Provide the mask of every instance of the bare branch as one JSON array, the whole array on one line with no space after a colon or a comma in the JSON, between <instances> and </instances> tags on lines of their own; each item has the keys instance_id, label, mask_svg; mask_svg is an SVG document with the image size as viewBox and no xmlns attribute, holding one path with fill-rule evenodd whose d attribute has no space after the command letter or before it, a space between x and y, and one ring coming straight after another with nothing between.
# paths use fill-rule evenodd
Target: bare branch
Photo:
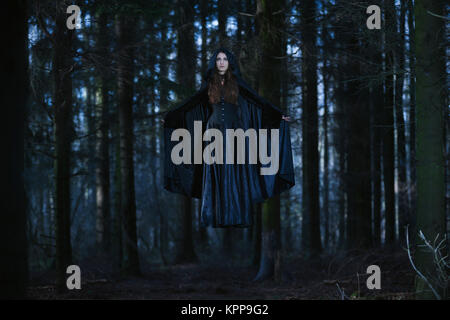
<instances>
[{"instance_id":1,"label":"bare branch","mask_svg":"<svg viewBox=\"0 0 450 320\"><path fill-rule=\"evenodd\" d=\"M406 227L406 233L407 249L408 257L413 268L416 272L426 283L431 289L433 293L439 301L440 299L441 301L441 297L436 291L425 276L418 270L413 261L410 250L409 238L408 225ZM423 235L422 231L421 230L419 234Z\"/></svg>"},{"instance_id":2,"label":"bare branch","mask_svg":"<svg viewBox=\"0 0 450 320\"><path fill-rule=\"evenodd\" d=\"M450 20L450 18L436 14L433 13L428 10L427 9L427 13L435 17L441 18L446 20Z\"/></svg>"},{"instance_id":3,"label":"bare branch","mask_svg":"<svg viewBox=\"0 0 450 320\"><path fill-rule=\"evenodd\" d=\"M255 17L256 15L255 14L251 14L242 12L238 12L238 14L244 16Z\"/></svg>"}]
</instances>

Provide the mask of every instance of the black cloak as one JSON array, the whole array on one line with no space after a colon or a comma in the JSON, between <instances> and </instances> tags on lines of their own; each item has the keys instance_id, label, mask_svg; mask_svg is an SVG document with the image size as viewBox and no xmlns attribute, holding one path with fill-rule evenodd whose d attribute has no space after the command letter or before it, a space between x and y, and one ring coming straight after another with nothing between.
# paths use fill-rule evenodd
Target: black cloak
<instances>
[{"instance_id":1,"label":"black cloak","mask_svg":"<svg viewBox=\"0 0 450 320\"><path fill-rule=\"evenodd\" d=\"M232 211L238 206L239 216L225 219L218 217L202 217L201 224L216 227L238 226L245 227L252 225L251 204L265 200L291 188L295 184L289 126L287 122L281 118L284 112L260 96L242 79L237 61L232 53L224 48L217 49L210 59L207 70L203 77L203 82L200 90L190 98L166 113L164 117L164 166L163 185L166 190L206 201L206 192L211 192L211 188L205 191L205 180L207 183L210 176L206 176L205 163L199 164L194 164L194 121L202 121L202 135L206 131L208 120L213 112L208 100L207 83L212 73L215 69L216 57L219 52L224 52L228 59L230 71L235 75L239 88L239 95L237 105L239 109L239 117L242 121L244 131L253 127L257 133L259 129L268 129L267 150L270 150L270 129L279 129L279 168L277 173L272 175L260 175L261 164L234 164L230 166L244 166L245 175L238 174L243 179L247 179L245 195L241 195L244 199L240 199L238 204L232 203L233 207L222 208L223 211ZM191 136L191 164L174 164L171 159L172 148L180 142L171 140L172 132L178 128L183 128L188 130ZM208 194L209 204L215 207L215 195ZM227 190L238 190L232 184ZM248 155L248 146L246 142L246 151ZM233 177L231 184L236 181ZM218 166L226 164L213 164ZM203 146L208 145L203 141Z\"/></svg>"}]
</instances>

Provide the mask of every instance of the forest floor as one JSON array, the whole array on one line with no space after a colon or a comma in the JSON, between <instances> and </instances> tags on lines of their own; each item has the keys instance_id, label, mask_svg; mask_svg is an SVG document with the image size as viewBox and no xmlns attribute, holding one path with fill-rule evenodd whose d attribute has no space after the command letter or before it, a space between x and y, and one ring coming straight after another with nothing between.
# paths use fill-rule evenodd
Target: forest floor
<instances>
[{"instance_id":1,"label":"forest floor","mask_svg":"<svg viewBox=\"0 0 450 320\"><path fill-rule=\"evenodd\" d=\"M283 275L281 281L267 280L254 282L253 279L257 273L257 268L249 264L245 266L243 260L234 258L225 263L223 259L217 259L213 262L165 266L149 264L141 267L142 277L130 277L116 276L109 270L111 265L89 262L80 262L82 280L80 290L71 290L64 293L57 293L55 289L55 275L53 271L31 273L27 296L32 299L152 299L167 300L178 299L189 300L194 299L223 300L261 299L280 300L287 299L326 299L330 300L351 299L413 299L414 279L415 274L409 262L405 251L388 252L380 250L372 250L363 252L348 252L344 254L326 255L313 259L306 260L299 257L284 258L282 265ZM379 265L381 272L381 289L367 289L366 282L369 275L365 273L369 265Z\"/></svg>"}]
</instances>

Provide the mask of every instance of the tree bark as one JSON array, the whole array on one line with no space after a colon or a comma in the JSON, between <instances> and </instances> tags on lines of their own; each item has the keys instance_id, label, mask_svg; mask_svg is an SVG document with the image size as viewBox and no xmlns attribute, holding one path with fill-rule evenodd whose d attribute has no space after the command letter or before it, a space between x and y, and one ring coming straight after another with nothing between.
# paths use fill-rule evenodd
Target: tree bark
<instances>
[{"instance_id":1,"label":"tree bark","mask_svg":"<svg viewBox=\"0 0 450 320\"><path fill-rule=\"evenodd\" d=\"M410 219L411 227L408 229L415 233L416 233L416 189L416 141L415 143L416 135L415 131L416 125L416 94L415 51L415 42L414 9L413 0L407 0L408 8L408 22L409 64L409 92L410 98L409 109L409 145L410 149L409 162L410 173L409 177L410 191L409 195L410 201Z\"/></svg>"},{"instance_id":2,"label":"tree bark","mask_svg":"<svg viewBox=\"0 0 450 320\"><path fill-rule=\"evenodd\" d=\"M344 85L346 93L348 126L348 150L347 157L348 165L347 169L348 203L348 229L347 248L365 249L371 247L371 183L370 176L371 170L370 161L371 157L370 150L370 118L370 105L367 99L369 95L368 85L363 85L362 76L370 73L372 65L366 62L369 58L368 46L370 42L368 37L363 37L364 33L359 24L354 22L352 18L348 16L344 32L348 33L346 41L346 50L347 54L344 73L345 80Z\"/></svg>"},{"instance_id":3,"label":"tree bark","mask_svg":"<svg viewBox=\"0 0 450 320\"><path fill-rule=\"evenodd\" d=\"M398 181L398 211L399 215L398 219L399 223L399 242L404 244L406 239L405 236L405 230L406 226L409 222L409 212L408 193L407 172L406 149L406 141L405 124L403 108L403 89L404 79L405 59L404 50L405 19L406 5L405 1L401 1L400 15L399 20L399 31L397 39L397 43L395 59L396 61L395 65L396 71L395 96L396 128L397 134L397 159Z\"/></svg>"},{"instance_id":4,"label":"tree bark","mask_svg":"<svg viewBox=\"0 0 450 320\"><path fill-rule=\"evenodd\" d=\"M116 120L114 124L113 131L115 133L114 146L114 161L115 165L114 172L114 193L113 200L114 198L113 209L114 213L113 220L112 247L113 254L114 258L114 270L118 273L122 271L123 265L123 243L122 239L123 235L122 228L123 225L122 220L121 210L122 202L122 195L121 170L120 147L120 134L118 114Z\"/></svg>"},{"instance_id":5,"label":"tree bark","mask_svg":"<svg viewBox=\"0 0 450 320\"><path fill-rule=\"evenodd\" d=\"M435 1L415 0L415 19L416 23L415 40L417 89L416 94L417 99L416 104L416 139L417 161L416 165L417 181L417 229L422 232L429 241L433 242L437 236L441 241L446 233L445 208L445 196L444 143L443 139L446 86L445 61L445 20L431 14L445 16L445 2L437 0ZM418 245L416 249L415 258L417 267L423 274L436 276L436 270L433 260L433 254L425 248L419 245L424 244L417 238ZM429 288L421 278L417 277L416 282L416 293L418 298L423 299L434 298ZM427 278L444 299L444 292L435 279L430 276ZM444 240L441 252L444 257L447 253L447 244Z\"/></svg>"},{"instance_id":6,"label":"tree bark","mask_svg":"<svg viewBox=\"0 0 450 320\"><path fill-rule=\"evenodd\" d=\"M226 44L224 43L227 38L226 30L227 20L227 16L229 1L227 0L218 0L218 29L219 41L219 45L223 46Z\"/></svg>"},{"instance_id":7,"label":"tree bark","mask_svg":"<svg viewBox=\"0 0 450 320\"><path fill-rule=\"evenodd\" d=\"M181 86L183 93L180 97L181 100L195 91L195 78L196 62L195 58L196 54L194 44L194 15L195 13L191 3L185 0L178 0L178 20L179 26L177 36L177 67L176 74L178 82ZM194 262L198 260L194 250L192 232L192 222L193 218L192 207L192 202L190 197L182 196L178 196L181 205L180 220L181 227L180 234L180 241L178 241L177 250L175 261L177 264Z\"/></svg>"},{"instance_id":8,"label":"tree bark","mask_svg":"<svg viewBox=\"0 0 450 320\"><path fill-rule=\"evenodd\" d=\"M116 19L116 30L118 41L118 94L119 102L118 106L119 118L120 142L121 198L121 215L124 228L124 232L123 236L125 253L124 258L124 273L130 275L139 275L140 273L138 250L137 243L136 210L134 172L133 149L134 142L133 131L133 83L134 73L133 66L134 54L132 38L135 32L134 21L135 17L128 16L122 12Z\"/></svg>"},{"instance_id":9,"label":"tree bark","mask_svg":"<svg viewBox=\"0 0 450 320\"><path fill-rule=\"evenodd\" d=\"M285 40L281 34L284 29L284 17L285 1L269 2L271 1L258 0L256 13L259 27L259 38L262 60L260 64L261 68L259 94L275 105L281 106L281 81L282 61L276 57L281 57L285 55ZM261 280L274 277L276 279L280 279L280 275L273 272L281 270L280 268L275 270L276 257L280 257L281 247L280 208L280 196L278 195L265 201L262 205L262 239L261 256L258 274L256 275L255 280Z\"/></svg>"},{"instance_id":10,"label":"tree bark","mask_svg":"<svg viewBox=\"0 0 450 320\"><path fill-rule=\"evenodd\" d=\"M385 99L383 117L383 166L385 201L385 244L389 246L393 245L396 239L395 210L395 199L394 172L395 168L394 141L394 52L396 24L395 9L395 0L385 0L386 23L385 60L386 70L389 74L386 79L385 92Z\"/></svg>"},{"instance_id":11,"label":"tree bark","mask_svg":"<svg viewBox=\"0 0 450 320\"><path fill-rule=\"evenodd\" d=\"M99 72L100 76L99 79L100 87L97 93L96 102L96 114L97 122L95 155L96 153L96 229L97 235L96 240L98 249L107 253L110 249L110 201L109 193L110 189L109 164L109 141L108 137L109 133L108 110L109 101L108 96L108 81L105 72L105 68L100 68ZM103 11L99 16L98 44L102 53L103 58L107 61L108 54L107 23L107 14Z\"/></svg>"},{"instance_id":12,"label":"tree bark","mask_svg":"<svg viewBox=\"0 0 450 320\"><path fill-rule=\"evenodd\" d=\"M304 211L309 217L304 227L308 228L307 237L306 250L313 256L319 254L322 249L320 230L319 177L318 125L317 79L317 47L316 43L317 31L317 26L316 17L317 11L315 1L301 1L299 9L301 17L302 63L302 73L304 78L303 99L303 110L302 114L303 126L303 173L304 177L303 194Z\"/></svg>"},{"instance_id":13,"label":"tree bark","mask_svg":"<svg viewBox=\"0 0 450 320\"><path fill-rule=\"evenodd\" d=\"M346 224L347 206L347 196L346 159L348 134L347 133L347 113L348 104L346 101L347 95L345 85L345 76L347 60L344 50L347 42L347 35L341 21L339 21L339 25L342 31L335 34L335 42L338 49L336 55L340 62L336 67L336 71L334 87L336 106L336 130L335 147L337 155L339 186L337 198L338 206L338 223L339 237L337 247L344 250L347 241L347 228ZM335 6L343 6L339 1ZM332 26L336 29L337 22Z\"/></svg>"},{"instance_id":14,"label":"tree bark","mask_svg":"<svg viewBox=\"0 0 450 320\"><path fill-rule=\"evenodd\" d=\"M254 251L252 263L253 266L259 266L260 260L261 260L262 228L262 207L261 203L257 203L256 207L255 208L255 223L253 227L254 245Z\"/></svg>"},{"instance_id":15,"label":"tree bark","mask_svg":"<svg viewBox=\"0 0 450 320\"><path fill-rule=\"evenodd\" d=\"M164 264L168 264L169 260L167 256L168 253L169 235L168 216L162 211L164 210L159 210L160 236L160 254ZM160 56L160 79L168 80L169 74L169 67L168 60L166 54L166 47L163 47ZM159 92L160 90L159 100L160 110L167 110L168 102L168 96L169 92L168 87L166 82L160 81L160 85ZM164 18L161 22L161 39L162 43L166 44L168 39L167 34L168 28L167 23Z\"/></svg>"},{"instance_id":16,"label":"tree bark","mask_svg":"<svg viewBox=\"0 0 450 320\"><path fill-rule=\"evenodd\" d=\"M381 245L381 224L382 202L382 179L381 181L382 173L382 142L381 138L382 128L382 117L384 104L384 100L383 96L384 92L383 68L382 51L383 45L381 32L373 37L374 45L372 60L377 70L377 76L371 87L371 95L372 109L371 113L372 117L372 130L373 164L372 168L373 196L373 244L377 247Z\"/></svg>"},{"instance_id":17,"label":"tree bark","mask_svg":"<svg viewBox=\"0 0 450 320\"><path fill-rule=\"evenodd\" d=\"M53 62L52 70L54 79L55 141L55 166L56 226L56 257L57 287L60 292L66 288L66 268L72 264L71 231L70 225L71 207L71 190L70 186L71 166L71 148L73 136L72 111L72 84L71 73L73 70L73 60L72 45L74 32L66 27L66 7L64 2L60 2L56 8L56 23L53 37L54 41Z\"/></svg>"},{"instance_id":18,"label":"tree bark","mask_svg":"<svg viewBox=\"0 0 450 320\"><path fill-rule=\"evenodd\" d=\"M1 71L5 81L2 87L1 102L5 112L1 135L7 139L3 145L7 163L1 170L1 179L4 191L0 217L0 254L2 262L0 264L0 299L22 299L26 297L26 288L28 280L27 238L26 234L27 218L27 208L23 174L24 164L24 136L26 116L26 108L29 93L28 58L27 41L28 37L27 22L27 1L23 0L17 1L6 1L6 7L2 11L2 19L9 28L9 32L5 32L6 38L5 40L9 47L6 51L6 57L2 61Z\"/></svg>"},{"instance_id":19,"label":"tree bark","mask_svg":"<svg viewBox=\"0 0 450 320\"><path fill-rule=\"evenodd\" d=\"M201 66L200 68L202 77L206 73L208 61L207 60L207 47L208 47L207 43L208 31L207 26L208 8L209 8L207 0L201 0L200 5L201 34L202 43L201 50ZM201 216L201 199L199 202L199 209L198 213L199 219L199 224L200 242L205 246L208 242L208 236L207 232L206 227L202 226L200 222Z\"/></svg>"},{"instance_id":20,"label":"tree bark","mask_svg":"<svg viewBox=\"0 0 450 320\"><path fill-rule=\"evenodd\" d=\"M323 131L324 140L323 144L324 152L323 186L324 188L323 209L324 215L324 248L329 249L330 247L330 226L329 203L329 150L328 127L328 114L329 110L328 103L328 93L329 83L328 78L329 70L327 65L328 61L329 50L328 52L329 41L328 26L327 28L328 19L325 18L327 13L326 11L327 1L322 1L322 5L324 12L322 26L322 40L324 44L322 53L323 61L322 73L324 102Z\"/></svg>"}]
</instances>

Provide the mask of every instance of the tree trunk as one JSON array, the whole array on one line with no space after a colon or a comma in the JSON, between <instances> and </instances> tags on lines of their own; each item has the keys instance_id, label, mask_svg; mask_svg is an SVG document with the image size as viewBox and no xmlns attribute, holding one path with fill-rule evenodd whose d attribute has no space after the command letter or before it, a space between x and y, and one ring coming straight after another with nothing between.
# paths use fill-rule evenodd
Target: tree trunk
<instances>
[{"instance_id":1,"label":"tree trunk","mask_svg":"<svg viewBox=\"0 0 450 320\"><path fill-rule=\"evenodd\" d=\"M328 102L327 97L328 83L327 79L326 68L324 68L323 78L324 86L324 116L323 120L324 148L324 170L323 174L324 186L324 200L323 204L324 220L324 248L330 248L330 236L329 201L328 191L329 189L329 153L328 130ZM323 63L326 64L326 61Z\"/></svg>"},{"instance_id":2,"label":"tree trunk","mask_svg":"<svg viewBox=\"0 0 450 320\"><path fill-rule=\"evenodd\" d=\"M291 222L293 219L291 213L290 191L289 190L285 192L285 194L283 198L285 205L285 216L284 221L285 219L284 244L282 244L282 246L286 251L287 252L292 252L293 248L293 243L294 239L292 233L292 227Z\"/></svg>"},{"instance_id":3,"label":"tree trunk","mask_svg":"<svg viewBox=\"0 0 450 320\"><path fill-rule=\"evenodd\" d=\"M271 2L262 0L258 0L257 5L257 16L259 28L259 40L261 47L261 68L259 94L275 105L281 106L281 81L282 61L276 57L281 57L285 55L285 39L280 35L284 28L284 15L285 1ZM274 277L276 279L280 279L280 274L274 274L276 260L275 258L280 256L281 246L280 211L280 196L278 195L265 201L262 205L262 243L260 264L258 273L254 280L261 280Z\"/></svg>"},{"instance_id":4,"label":"tree trunk","mask_svg":"<svg viewBox=\"0 0 450 320\"><path fill-rule=\"evenodd\" d=\"M200 5L201 34L202 43L201 50L201 73L202 77L206 72L208 63L207 58L207 47L208 47L207 43L208 31L207 27L208 5L209 2L206 0L201 0ZM199 200L199 209L198 213L199 219L199 224L200 242L204 245L208 243L208 236L207 232L206 227L202 226L200 222L201 216L201 200Z\"/></svg>"},{"instance_id":5,"label":"tree trunk","mask_svg":"<svg viewBox=\"0 0 450 320\"><path fill-rule=\"evenodd\" d=\"M401 1L401 9L399 21L399 32L397 41L396 60L395 66L396 70L395 99L396 124L397 136L397 159L398 181L398 202L399 224L399 242L403 244L405 241L405 230L406 226L409 222L409 214L408 191L407 174L406 151L405 122L403 114L403 89L405 62L404 49L405 19L406 5L405 1Z\"/></svg>"},{"instance_id":6,"label":"tree trunk","mask_svg":"<svg viewBox=\"0 0 450 320\"><path fill-rule=\"evenodd\" d=\"M110 251L110 201L109 192L110 188L109 165L109 141L108 136L109 132L108 111L109 100L108 95L107 76L104 69L99 70L100 77L99 79L100 87L97 93L96 102L96 110L97 126L96 137L97 135L95 152L96 156L96 216L97 248L104 252ZM105 12L102 12L99 17L98 43L104 59L108 56L107 21L107 16Z\"/></svg>"},{"instance_id":7,"label":"tree trunk","mask_svg":"<svg viewBox=\"0 0 450 320\"><path fill-rule=\"evenodd\" d=\"M261 255L262 233L262 204L258 202L255 208L255 223L253 227L254 243L254 251L252 263L253 266L259 266L259 264L261 259Z\"/></svg>"},{"instance_id":8,"label":"tree trunk","mask_svg":"<svg viewBox=\"0 0 450 320\"><path fill-rule=\"evenodd\" d=\"M384 103L383 95L384 93L383 81L382 44L382 39L381 34L374 35L373 46L373 53L372 60L377 71L377 75L371 87L371 98L372 108L371 112L372 120L372 130L373 164L372 168L373 194L373 244L377 247L381 245L381 231L382 189L381 180L382 170L381 166L382 160L382 143L381 136L382 128L381 128Z\"/></svg>"},{"instance_id":9,"label":"tree trunk","mask_svg":"<svg viewBox=\"0 0 450 320\"><path fill-rule=\"evenodd\" d=\"M7 1L6 6L3 10L3 20L10 29L5 34L9 49L5 51L7 56L2 61L2 73L5 80L1 97L1 104L4 108L5 113L2 128L2 136L8 140L3 146L7 161L7 166L2 166L1 179L4 192L3 196L6 201L2 201L2 212L0 216L0 254L2 261L0 265L0 299L22 299L26 297L26 287L28 280L27 242L26 232L27 228L26 200L23 171L24 167L24 131L29 90L27 41L28 37L27 20L27 1L21 0L17 1Z\"/></svg>"},{"instance_id":10,"label":"tree trunk","mask_svg":"<svg viewBox=\"0 0 450 320\"><path fill-rule=\"evenodd\" d=\"M201 50L201 75L203 76L205 73L207 69L207 63L208 65L207 56L207 49L208 45L207 44L208 32L207 23L208 11L209 7L208 5L209 1L205 0L201 0L200 5L200 9L201 31L201 37L202 41Z\"/></svg>"},{"instance_id":11,"label":"tree trunk","mask_svg":"<svg viewBox=\"0 0 450 320\"><path fill-rule=\"evenodd\" d=\"M316 40L317 32L316 13L317 13L315 1L301 1L300 3L302 52L302 73L304 78L303 111L302 115L303 125L303 172L305 185L303 185L304 192L303 195L304 211L309 217L309 221L305 226L309 229L306 250L313 256L319 254L322 249L320 230L319 177L318 127L317 77L317 51Z\"/></svg>"},{"instance_id":12,"label":"tree trunk","mask_svg":"<svg viewBox=\"0 0 450 320\"><path fill-rule=\"evenodd\" d=\"M70 186L71 164L71 147L73 131L72 118L72 84L71 73L73 69L72 47L73 37L73 31L68 29L66 25L66 7L62 1L57 7L56 20L54 35L53 65L52 69L54 80L55 140L56 144L55 149L55 177L56 181L55 185L56 201L56 259L57 287L60 292L66 288L66 268L72 264L71 231L70 226L71 204L71 190Z\"/></svg>"},{"instance_id":13,"label":"tree trunk","mask_svg":"<svg viewBox=\"0 0 450 320\"><path fill-rule=\"evenodd\" d=\"M386 70L389 74L386 79L385 98L383 117L383 169L384 181L385 203L385 244L389 246L393 245L396 239L395 216L395 203L394 170L395 166L394 143L394 52L396 24L395 9L395 4L394 0L385 0L386 24L385 58Z\"/></svg>"},{"instance_id":14,"label":"tree trunk","mask_svg":"<svg viewBox=\"0 0 450 320\"><path fill-rule=\"evenodd\" d=\"M133 147L134 142L133 135L133 77L134 79L133 67L134 51L132 47L132 40L135 32L134 21L135 17L128 16L122 13L116 18L116 30L118 41L118 92L119 102L118 106L119 118L120 142L121 186L121 215L124 228L124 232L123 236L125 253L124 258L124 266L123 271L129 275L139 275L140 271L137 242L136 211L134 174Z\"/></svg>"},{"instance_id":15,"label":"tree trunk","mask_svg":"<svg viewBox=\"0 0 450 320\"><path fill-rule=\"evenodd\" d=\"M364 36L364 32L359 25L352 20L349 24L349 34L347 51L350 55L348 56L347 65L346 80L348 81L347 88L349 132L348 163L348 248L367 248L371 247L372 241L371 218L371 173L370 132L370 105L366 98L369 96L369 87L362 82L362 77L372 71L372 64L365 62L371 57L368 49L370 45L370 38Z\"/></svg>"},{"instance_id":16,"label":"tree trunk","mask_svg":"<svg viewBox=\"0 0 450 320\"><path fill-rule=\"evenodd\" d=\"M219 46L226 46L225 41L227 38L226 30L227 22L227 4L228 0L218 0L218 24ZM227 228L223 230L222 245L222 249L227 257L230 255L232 250L233 236L231 229Z\"/></svg>"},{"instance_id":17,"label":"tree trunk","mask_svg":"<svg viewBox=\"0 0 450 320\"><path fill-rule=\"evenodd\" d=\"M282 201L285 205L283 207L285 211L284 213L285 227L284 237L285 241L285 245L282 245L286 252L291 252L293 248L293 240L291 222L293 220L291 214L291 204L290 197L292 189L291 189L284 192L284 195L282 195ZM281 75L281 103L280 105L282 110L286 110L286 114L288 114L289 96L289 84L290 76L288 64L288 59L286 58L281 60L281 66L282 70ZM282 34L283 39L282 41L284 45L283 52L287 52L287 38L285 34Z\"/></svg>"},{"instance_id":18,"label":"tree trunk","mask_svg":"<svg viewBox=\"0 0 450 320\"><path fill-rule=\"evenodd\" d=\"M160 236L160 254L164 264L168 264L169 260L166 255L168 253L169 235L168 219L167 215L162 211L164 210L159 210ZM160 94L159 96L160 100L159 102L160 110L167 110L168 98L169 91L166 82L160 81L160 89L159 87ZM169 76L168 63L165 47L160 56L160 79L168 79ZM163 18L161 28L161 39L162 43L167 44L167 33L168 29L167 24Z\"/></svg>"},{"instance_id":19,"label":"tree trunk","mask_svg":"<svg viewBox=\"0 0 450 320\"><path fill-rule=\"evenodd\" d=\"M327 24L327 19L325 19L326 12L325 11L327 6L326 1L322 1L322 5L324 12L322 27L322 40L324 44L322 55L323 59L322 76L324 89L323 90L324 101L323 132L324 140L323 144L324 152L324 168L323 172L324 196L323 202L324 222L324 248L329 249L330 247L330 238L329 199L329 150L328 127L328 90L329 86L328 77L329 70L327 65L328 61L327 57L329 53L328 49L329 43L329 38Z\"/></svg>"},{"instance_id":20,"label":"tree trunk","mask_svg":"<svg viewBox=\"0 0 450 320\"><path fill-rule=\"evenodd\" d=\"M444 238L446 233L445 222L445 198L444 143L443 139L446 86L445 61L445 26L444 19L432 15L431 13L438 15L445 16L445 2L437 0L435 1L415 0L415 19L416 23L415 38L417 89L416 113L417 187L417 229L423 233L431 243L439 235L437 243ZM423 242L418 240L415 256L417 268L424 274L437 276L432 253L422 246ZM416 282L416 296L421 299L434 298L429 288L421 278L417 277ZM429 276L428 280L441 295L445 292L439 288L436 280ZM448 253L445 240L440 253L444 256Z\"/></svg>"},{"instance_id":21,"label":"tree trunk","mask_svg":"<svg viewBox=\"0 0 450 320\"><path fill-rule=\"evenodd\" d=\"M415 131L416 125L416 90L415 55L415 42L414 9L413 0L407 0L408 8L409 51L409 92L410 98L409 109L409 133L410 141L409 139L410 155L409 160L410 174L409 179L410 191L409 195L410 201L410 219L411 226L409 229L415 234L417 230L416 227L416 196L417 198L416 189L416 141L415 143L416 135Z\"/></svg>"},{"instance_id":22,"label":"tree trunk","mask_svg":"<svg viewBox=\"0 0 450 320\"><path fill-rule=\"evenodd\" d=\"M182 223L180 232L182 236L181 240L179 242L175 259L175 264L189 263L196 262L198 259L195 253L193 244L192 227L192 221L193 217L192 212L192 202L190 197L183 197L184 202L182 204L183 212L182 219Z\"/></svg>"},{"instance_id":23,"label":"tree trunk","mask_svg":"<svg viewBox=\"0 0 450 320\"><path fill-rule=\"evenodd\" d=\"M344 249L347 242L346 220L347 206L346 207L347 195L346 162L347 137L347 110L346 95L344 77L346 70L347 57L342 53L337 54L340 62L336 69L336 80L334 89L336 104L336 126L337 124L335 143L335 147L337 155L339 184L337 199L338 205L338 223L339 237L337 247L341 249ZM335 37L335 41L340 50L342 50L347 42L347 40L343 32L338 32ZM307 197L303 199L307 202ZM304 184L302 188L306 188Z\"/></svg>"},{"instance_id":24,"label":"tree trunk","mask_svg":"<svg viewBox=\"0 0 450 320\"><path fill-rule=\"evenodd\" d=\"M180 101L195 91L195 82L196 57L194 37L194 11L191 3L185 0L178 0L178 20L179 26L177 36L177 67L176 74L178 82L182 87L183 93L180 97ZM194 249L192 233L192 218L193 220L191 197L179 196L181 203L180 222L181 226L180 233L180 241L178 241L175 262L179 264L197 261L197 258Z\"/></svg>"},{"instance_id":25,"label":"tree trunk","mask_svg":"<svg viewBox=\"0 0 450 320\"><path fill-rule=\"evenodd\" d=\"M114 258L114 270L118 273L122 271L123 265L123 243L122 239L123 235L122 228L122 222L121 209L122 203L121 199L122 195L121 188L122 188L121 177L121 170L120 147L120 135L118 113L114 126L113 130L115 134L114 145L114 161L115 165L114 172L114 197L113 195L114 203L113 231L112 238L112 249Z\"/></svg>"},{"instance_id":26,"label":"tree trunk","mask_svg":"<svg viewBox=\"0 0 450 320\"><path fill-rule=\"evenodd\" d=\"M225 46L225 43L224 43L227 38L226 30L227 20L227 14L229 3L228 5L229 0L218 0L218 25L219 45L221 46Z\"/></svg>"}]
</instances>

